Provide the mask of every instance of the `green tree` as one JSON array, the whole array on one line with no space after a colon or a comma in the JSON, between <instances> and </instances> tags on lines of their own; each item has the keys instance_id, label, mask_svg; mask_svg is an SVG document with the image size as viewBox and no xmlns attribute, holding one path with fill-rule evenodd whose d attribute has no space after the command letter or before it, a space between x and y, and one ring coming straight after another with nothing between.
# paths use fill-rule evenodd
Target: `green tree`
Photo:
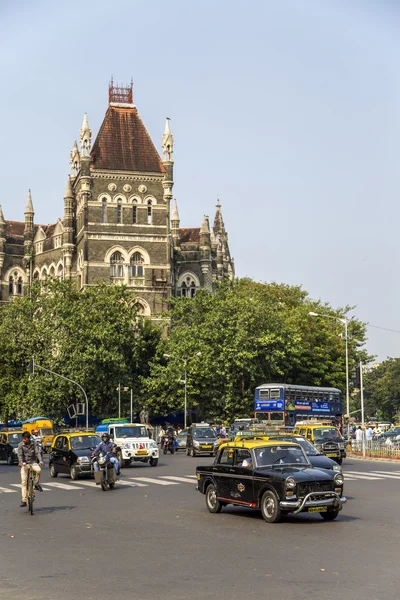
<instances>
[{"instance_id":1,"label":"green tree","mask_svg":"<svg viewBox=\"0 0 400 600\"><path fill-rule=\"evenodd\" d=\"M365 411L368 416L375 416L380 419L390 421L398 420L398 416L400 412L400 358L388 358L388 359L366 371L364 375L364 391Z\"/></svg>"}]
</instances>

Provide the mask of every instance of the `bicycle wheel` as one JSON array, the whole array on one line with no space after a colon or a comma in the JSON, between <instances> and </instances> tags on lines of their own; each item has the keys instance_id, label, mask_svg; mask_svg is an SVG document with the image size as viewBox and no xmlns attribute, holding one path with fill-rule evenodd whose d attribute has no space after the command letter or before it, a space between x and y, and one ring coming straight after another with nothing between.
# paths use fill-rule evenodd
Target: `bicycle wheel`
<instances>
[{"instance_id":1,"label":"bicycle wheel","mask_svg":"<svg viewBox=\"0 0 400 600\"><path fill-rule=\"evenodd\" d=\"M33 515L33 511L34 493L34 482L32 476L29 481L29 495L28 499L29 505L30 514Z\"/></svg>"}]
</instances>

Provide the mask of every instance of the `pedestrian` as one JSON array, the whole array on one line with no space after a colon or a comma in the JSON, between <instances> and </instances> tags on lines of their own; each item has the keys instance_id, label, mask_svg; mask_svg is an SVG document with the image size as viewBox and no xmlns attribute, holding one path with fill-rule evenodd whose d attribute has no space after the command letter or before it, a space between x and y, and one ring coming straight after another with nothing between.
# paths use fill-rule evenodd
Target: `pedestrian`
<instances>
[{"instance_id":1,"label":"pedestrian","mask_svg":"<svg viewBox=\"0 0 400 600\"><path fill-rule=\"evenodd\" d=\"M365 431L365 435L366 441L371 441L373 436L373 430L371 426L368 426Z\"/></svg>"},{"instance_id":2,"label":"pedestrian","mask_svg":"<svg viewBox=\"0 0 400 600\"><path fill-rule=\"evenodd\" d=\"M25 431L22 435L22 440L18 446L18 465L21 469L21 483L22 499L19 507L23 507L27 506L27 479L29 467L35 472L35 489L42 493L43 489L39 483L40 479L41 467L44 466L41 450L37 442L32 439L29 432Z\"/></svg>"},{"instance_id":3,"label":"pedestrian","mask_svg":"<svg viewBox=\"0 0 400 600\"><path fill-rule=\"evenodd\" d=\"M356 449L360 451L361 447L363 436L363 432L361 426L358 426L356 430Z\"/></svg>"}]
</instances>

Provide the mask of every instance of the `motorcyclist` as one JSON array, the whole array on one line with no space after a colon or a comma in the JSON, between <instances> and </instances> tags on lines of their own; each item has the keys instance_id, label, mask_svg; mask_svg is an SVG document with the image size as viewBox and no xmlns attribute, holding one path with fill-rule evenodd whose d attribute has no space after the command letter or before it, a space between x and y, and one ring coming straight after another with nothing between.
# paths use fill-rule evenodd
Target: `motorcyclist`
<instances>
[{"instance_id":1,"label":"motorcyclist","mask_svg":"<svg viewBox=\"0 0 400 600\"><path fill-rule=\"evenodd\" d=\"M170 442L171 443L175 446L176 433L173 427L170 425L168 427L166 432L164 444L166 443L168 446Z\"/></svg>"},{"instance_id":2,"label":"motorcyclist","mask_svg":"<svg viewBox=\"0 0 400 600\"><path fill-rule=\"evenodd\" d=\"M95 456L101 452L106 455L107 455L110 461L113 465L115 469L117 476L121 475L120 474L120 467L118 459L115 455L117 451L117 445L110 439L110 435L106 432L102 434L102 441L95 449L92 454L92 456ZM97 473L100 469L98 462L94 462L94 469Z\"/></svg>"}]
</instances>

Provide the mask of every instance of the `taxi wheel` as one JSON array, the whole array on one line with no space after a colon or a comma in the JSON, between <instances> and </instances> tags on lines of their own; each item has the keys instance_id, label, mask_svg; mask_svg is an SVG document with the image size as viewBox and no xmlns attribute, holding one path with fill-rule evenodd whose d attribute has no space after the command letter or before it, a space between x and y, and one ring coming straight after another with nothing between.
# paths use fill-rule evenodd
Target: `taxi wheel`
<instances>
[{"instance_id":1,"label":"taxi wheel","mask_svg":"<svg viewBox=\"0 0 400 600\"><path fill-rule=\"evenodd\" d=\"M279 502L277 497L275 493L269 490L263 494L261 501L261 509L262 515L265 521L269 523L278 523L281 519L281 511L279 507Z\"/></svg>"},{"instance_id":2,"label":"taxi wheel","mask_svg":"<svg viewBox=\"0 0 400 600\"><path fill-rule=\"evenodd\" d=\"M50 476L50 477L54 478L58 476L58 473L55 468L54 463L51 463L49 468Z\"/></svg>"},{"instance_id":3,"label":"taxi wheel","mask_svg":"<svg viewBox=\"0 0 400 600\"><path fill-rule=\"evenodd\" d=\"M327 521L332 521L336 519L339 513L339 510L331 510L327 512L321 512L320 514L323 519Z\"/></svg>"},{"instance_id":4,"label":"taxi wheel","mask_svg":"<svg viewBox=\"0 0 400 600\"><path fill-rule=\"evenodd\" d=\"M209 484L206 491L206 504L208 509L210 513L220 513L222 509L222 505L217 498L216 489L214 485L213 484Z\"/></svg>"},{"instance_id":5,"label":"taxi wheel","mask_svg":"<svg viewBox=\"0 0 400 600\"><path fill-rule=\"evenodd\" d=\"M78 478L78 473L75 465L72 465L70 468L70 476L71 480L77 480Z\"/></svg>"}]
</instances>

